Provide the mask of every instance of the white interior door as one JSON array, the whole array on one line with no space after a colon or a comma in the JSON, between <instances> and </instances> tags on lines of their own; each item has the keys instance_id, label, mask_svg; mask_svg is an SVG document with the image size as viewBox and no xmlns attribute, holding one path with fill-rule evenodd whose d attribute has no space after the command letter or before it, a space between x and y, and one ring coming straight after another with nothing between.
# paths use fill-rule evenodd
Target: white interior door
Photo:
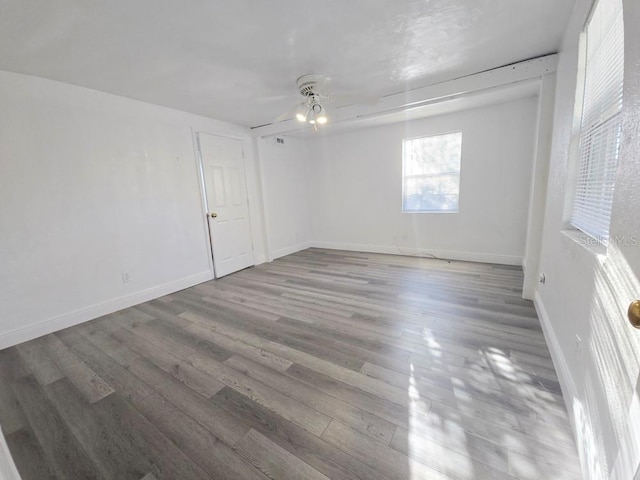
<instances>
[{"instance_id":1,"label":"white interior door","mask_svg":"<svg viewBox=\"0 0 640 480\"><path fill-rule=\"evenodd\" d=\"M255 264L254 260L247 195L242 142L236 139L199 133L198 140L202 162L211 244L216 279Z\"/></svg>"}]
</instances>

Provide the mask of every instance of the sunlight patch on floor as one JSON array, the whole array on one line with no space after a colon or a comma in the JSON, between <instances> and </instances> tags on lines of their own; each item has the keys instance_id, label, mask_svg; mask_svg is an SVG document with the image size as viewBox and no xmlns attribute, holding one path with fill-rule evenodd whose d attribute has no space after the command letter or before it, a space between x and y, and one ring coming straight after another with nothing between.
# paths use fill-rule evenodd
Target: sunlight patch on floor
<instances>
[{"instance_id":1,"label":"sunlight patch on floor","mask_svg":"<svg viewBox=\"0 0 640 480\"><path fill-rule=\"evenodd\" d=\"M426 479L420 465L414 462L418 459L420 464L428 466L444 474L453 475L461 480L474 478L474 469L466 448L464 431L458 426L454 428L449 428L450 421L430 413L430 400L425 400L421 394L415 375L415 367L411 364L408 390L409 402L409 429L408 433L410 480ZM435 442L432 438L434 429L439 442ZM445 445L454 445L458 448L453 450ZM433 473L430 478L435 478Z\"/></svg>"}]
</instances>

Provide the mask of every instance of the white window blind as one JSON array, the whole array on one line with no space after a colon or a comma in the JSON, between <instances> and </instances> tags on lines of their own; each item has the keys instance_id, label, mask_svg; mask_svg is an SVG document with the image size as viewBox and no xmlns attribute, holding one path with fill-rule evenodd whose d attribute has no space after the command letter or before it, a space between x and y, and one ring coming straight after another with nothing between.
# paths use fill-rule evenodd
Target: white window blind
<instances>
[{"instance_id":1,"label":"white window blind","mask_svg":"<svg viewBox=\"0 0 640 480\"><path fill-rule=\"evenodd\" d=\"M411 139L404 139L403 144L403 212L457 212L459 205L460 162L461 158L462 132Z\"/></svg>"},{"instance_id":2,"label":"white window blind","mask_svg":"<svg viewBox=\"0 0 640 480\"><path fill-rule=\"evenodd\" d=\"M624 33L621 0L599 0L586 26L586 67L584 85L584 93L579 148L579 163L571 224L606 245L608 241L610 221L621 134L621 118L624 65Z\"/></svg>"}]
</instances>

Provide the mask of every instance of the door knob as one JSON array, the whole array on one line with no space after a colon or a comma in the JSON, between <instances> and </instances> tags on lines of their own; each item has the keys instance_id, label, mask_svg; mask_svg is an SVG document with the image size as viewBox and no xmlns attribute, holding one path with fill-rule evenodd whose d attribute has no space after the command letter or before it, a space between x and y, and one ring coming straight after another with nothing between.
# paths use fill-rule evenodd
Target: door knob
<instances>
[{"instance_id":1,"label":"door knob","mask_svg":"<svg viewBox=\"0 0 640 480\"><path fill-rule=\"evenodd\" d=\"M210 214L211 218L215 218L217 217L217 213L213 212L215 213L212 213Z\"/></svg>"},{"instance_id":2,"label":"door knob","mask_svg":"<svg viewBox=\"0 0 640 480\"><path fill-rule=\"evenodd\" d=\"M630 324L636 328L640 329L640 300L634 300L630 305L628 311L628 317Z\"/></svg>"}]
</instances>

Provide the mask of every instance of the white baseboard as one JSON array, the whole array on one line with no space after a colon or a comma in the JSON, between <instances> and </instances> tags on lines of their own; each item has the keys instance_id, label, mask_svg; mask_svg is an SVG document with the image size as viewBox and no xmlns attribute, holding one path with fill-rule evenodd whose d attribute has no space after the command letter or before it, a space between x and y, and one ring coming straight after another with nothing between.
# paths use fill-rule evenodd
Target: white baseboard
<instances>
[{"instance_id":1,"label":"white baseboard","mask_svg":"<svg viewBox=\"0 0 640 480\"><path fill-rule=\"evenodd\" d=\"M4 333L0 335L0 350L44 335L70 327L116 311L136 305L204 282L213 279L212 271L206 271L187 277L117 298L98 304L89 306L76 311L65 314Z\"/></svg>"},{"instance_id":2,"label":"white baseboard","mask_svg":"<svg viewBox=\"0 0 640 480\"><path fill-rule=\"evenodd\" d=\"M254 266L256 266L266 262L267 261L266 256L265 254L254 255Z\"/></svg>"},{"instance_id":3,"label":"white baseboard","mask_svg":"<svg viewBox=\"0 0 640 480\"><path fill-rule=\"evenodd\" d=\"M521 266L523 257L519 256L474 252L469 252L442 250L423 249L410 247L402 247L375 245L342 243L334 242L314 241L309 244L311 247L364 252L388 254L412 256L426 256L433 255L439 258L454 260Z\"/></svg>"},{"instance_id":4,"label":"white baseboard","mask_svg":"<svg viewBox=\"0 0 640 480\"><path fill-rule=\"evenodd\" d=\"M536 292L534 298L534 305L541 323L545 338L551 354L552 359L567 406L567 410L571 413L573 408L571 401L577 394L575 383L569 370L564 353L561 348L554 329L539 292Z\"/></svg>"},{"instance_id":5,"label":"white baseboard","mask_svg":"<svg viewBox=\"0 0 640 480\"><path fill-rule=\"evenodd\" d=\"M305 242L295 245L287 247L271 252L271 255L274 260L281 257L306 249L312 246L310 242Z\"/></svg>"},{"instance_id":6,"label":"white baseboard","mask_svg":"<svg viewBox=\"0 0 640 480\"><path fill-rule=\"evenodd\" d=\"M1 429L0 427L0 480L22 480L18 472Z\"/></svg>"}]
</instances>

